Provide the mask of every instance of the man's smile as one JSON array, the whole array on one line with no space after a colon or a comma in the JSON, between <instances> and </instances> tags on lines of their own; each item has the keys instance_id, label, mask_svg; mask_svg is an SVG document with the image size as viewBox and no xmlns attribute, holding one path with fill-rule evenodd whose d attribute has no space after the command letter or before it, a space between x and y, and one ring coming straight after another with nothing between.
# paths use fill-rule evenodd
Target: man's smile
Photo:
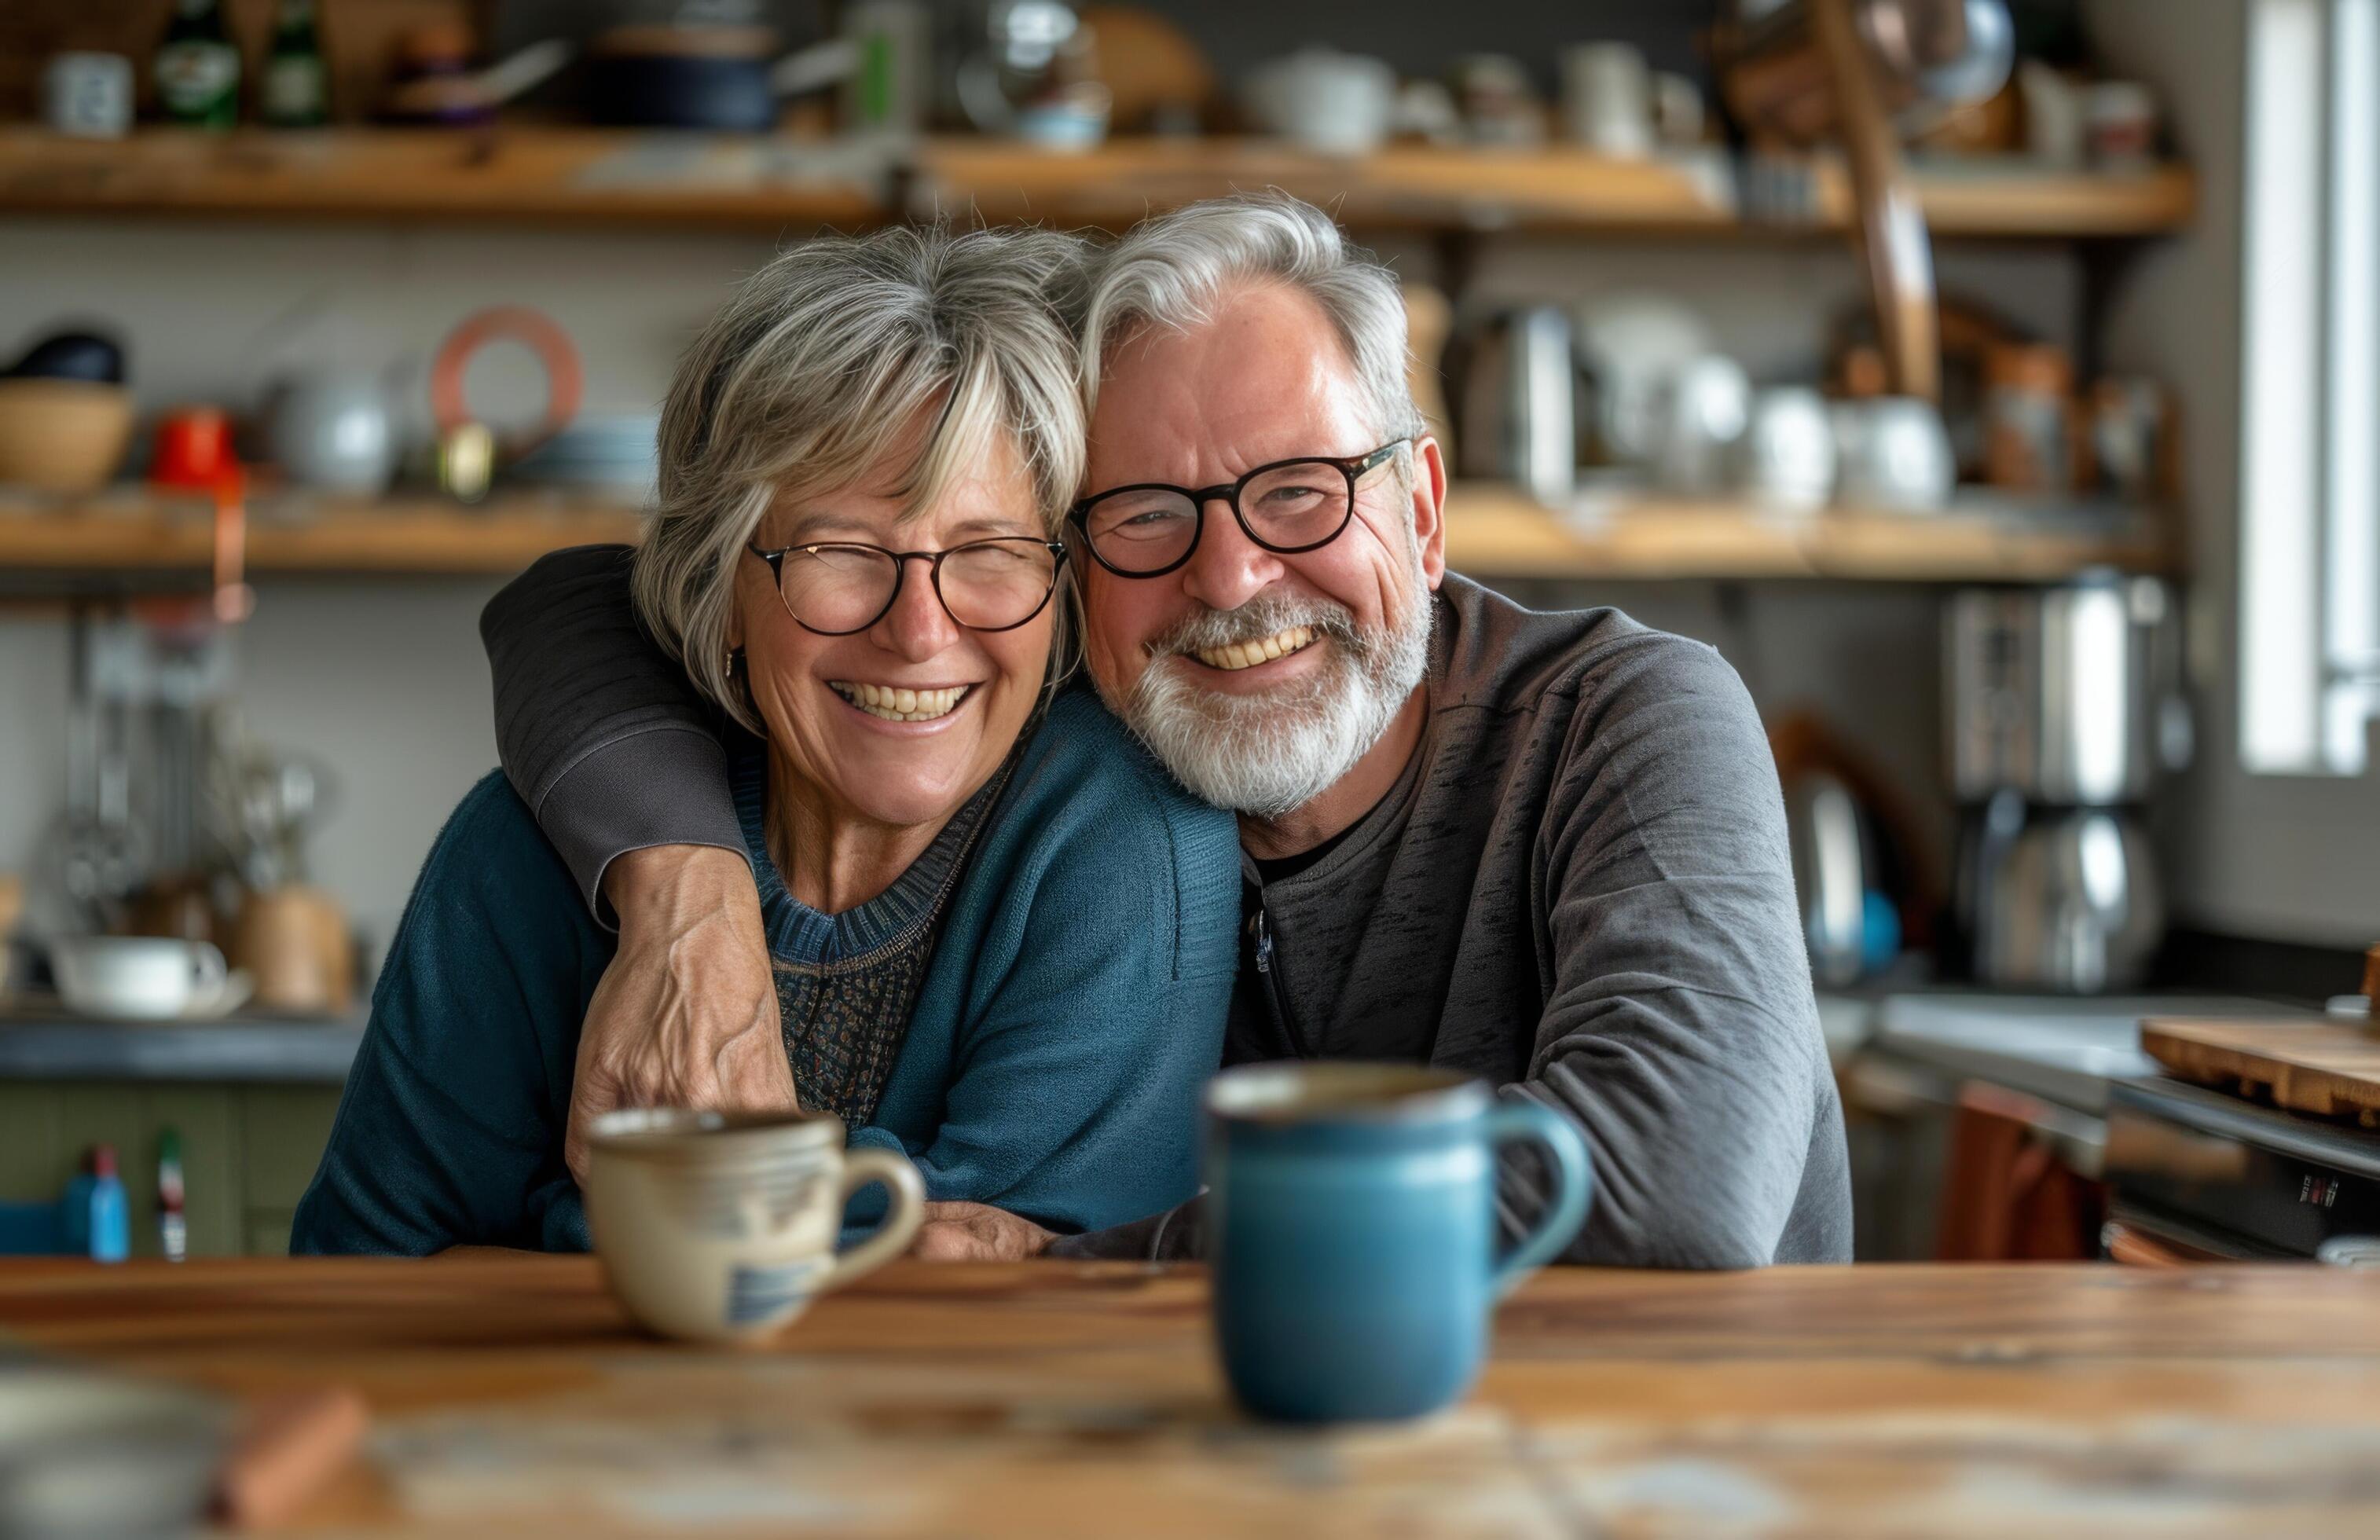
<instances>
[{"instance_id":1,"label":"man's smile","mask_svg":"<svg viewBox=\"0 0 2380 1540\"><path fill-rule=\"evenodd\" d=\"M1310 625L1292 625L1262 638L1193 650L1192 655L1210 668L1232 673L1299 652L1316 641L1318 634Z\"/></svg>"}]
</instances>

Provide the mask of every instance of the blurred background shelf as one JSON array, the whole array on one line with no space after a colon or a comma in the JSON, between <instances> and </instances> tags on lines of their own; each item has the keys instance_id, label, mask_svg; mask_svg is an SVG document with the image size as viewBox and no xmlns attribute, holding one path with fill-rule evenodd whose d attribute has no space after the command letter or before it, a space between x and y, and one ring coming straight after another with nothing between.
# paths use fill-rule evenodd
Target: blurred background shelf
<instances>
[{"instance_id":1,"label":"blurred background shelf","mask_svg":"<svg viewBox=\"0 0 2380 1540\"><path fill-rule=\"evenodd\" d=\"M0 211L28 212L735 226L865 226L905 212L1119 228L1148 212L1221 193L1277 187L1327 204L1357 227L1681 234L1838 233L1853 221L1849 176L1835 160L1759 157L1750 163L1742 198L1734 164L1718 150L1646 160L1616 160L1569 147L1500 151L1398 144L1354 160L1318 155L1263 139L1120 139L1086 154L1056 153L995 139L930 138L909 152L774 138L510 126L485 131L346 129L217 135L148 129L122 141L74 141L29 127L0 128ZM2053 173L2009 157L1917 165L1918 198L1937 236L2058 239L2154 235L2185 228L2196 208L2195 176L2175 164L2134 173Z\"/></svg>"},{"instance_id":2,"label":"blurred background shelf","mask_svg":"<svg viewBox=\"0 0 2380 1540\"><path fill-rule=\"evenodd\" d=\"M1630 498L1560 515L1500 484L1459 483L1451 493L1447 556L1454 570L1484 577L1527 579L1683 580L1827 579L1924 582L2051 581L2095 565L2157 573L2170 564L2160 522L2143 511L2091 508L2030 509L1994 502L1917 515L1839 510L1788 515L1746 503ZM360 503L286 497L260 500L248 531L248 569L258 574L511 575L556 548L638 539L640 518L625 505L512 495L474 509L431 498ZM212 526L203 503L125 492L80 504L0 503L0 574L198 578L212 560Z\"/></svg>"}]
</instances>

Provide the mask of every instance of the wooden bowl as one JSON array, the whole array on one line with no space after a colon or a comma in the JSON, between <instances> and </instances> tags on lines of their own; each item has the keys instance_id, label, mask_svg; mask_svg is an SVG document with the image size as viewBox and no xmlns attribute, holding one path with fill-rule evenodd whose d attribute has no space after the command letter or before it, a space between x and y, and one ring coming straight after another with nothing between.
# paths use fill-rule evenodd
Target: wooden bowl
<instances>
[{"instance_id":1,"label":"wooden bowl","mask_svg":"<svg viewBox=\"0 0 2380 1540\"><path fill-rule=\"evenodd\" d=\"M134 425L131 392L121 386L76 380L19 378L0 380L0 483L61 493L89 493L105 485L122 460Z\"/></svg>"}]
</instances>

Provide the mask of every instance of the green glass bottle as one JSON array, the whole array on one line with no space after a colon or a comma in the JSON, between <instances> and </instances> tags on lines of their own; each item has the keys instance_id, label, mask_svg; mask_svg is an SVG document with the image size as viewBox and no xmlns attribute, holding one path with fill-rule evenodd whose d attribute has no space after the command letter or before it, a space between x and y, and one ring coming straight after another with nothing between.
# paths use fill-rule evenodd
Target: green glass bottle
<instances>
[{"instance_id":1,"label":"green glass bottle","mask_svg":"<svg viewBox=\"0 0 2380 1540\"><path fill-rule=\"evenodd\" d=\"M265 124L279 127L318 127L328 120L328 66L322 44L314 0L279 0L273 34L260 82L260 111Z\"/></svg>"},{"instance_id":2,"label":"green glass bottle","mask_svg":"<svg viewBox=\"0 0 2380 1540\"><path fill-rule=\"evenodd\" d=\"M169 123L216 129L231 128L237 120L240 55L228 36L222 0L176 0L172 18L153 65L162 114Z\"/></svg>"}]
</instances>

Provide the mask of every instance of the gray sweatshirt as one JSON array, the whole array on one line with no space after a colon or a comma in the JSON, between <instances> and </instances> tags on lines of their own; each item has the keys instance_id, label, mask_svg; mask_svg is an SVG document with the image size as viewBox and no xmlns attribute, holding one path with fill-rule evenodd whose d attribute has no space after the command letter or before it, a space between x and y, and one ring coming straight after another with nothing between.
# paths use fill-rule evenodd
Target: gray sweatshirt
<instances>
[{"instance_id":1,"label":"gray sweatshirt","mask_svg":"<svg viewBox=\"0 0 2380 1540\"><path fill-rule=\"evenodd\" d=\"M1756 713L1733 671L1708 647L1643 627L1614 610L1535 613L1454 576L1437 600L1427 729L1415 757L1392 792L1322 854L1281 876L1245 862L1243 963L1225 1061L1312 1056L1424 1061L1474 1074L1567 1114L1585 1131L1598 1181L1594 1208L1569 1258L1614 1265L1707 1268L1850 1259L1851 1206L1843 1126L1803 951L1777 776ZM492 600L481 623L495 670L499 743L507 772L591 896L610 858L643 844L686 843L743 848L714 725L679 669L638 635L618 551L592 547L547 558ZM1200 1231L1196 1213L1059 1243L1070 1255L1195 1255ZM1539 1163L1525 1155L1504 1162L1500 1199L1508 1233L1524 1228L1539 1207Z\"/></svg>"}]
</instances>

